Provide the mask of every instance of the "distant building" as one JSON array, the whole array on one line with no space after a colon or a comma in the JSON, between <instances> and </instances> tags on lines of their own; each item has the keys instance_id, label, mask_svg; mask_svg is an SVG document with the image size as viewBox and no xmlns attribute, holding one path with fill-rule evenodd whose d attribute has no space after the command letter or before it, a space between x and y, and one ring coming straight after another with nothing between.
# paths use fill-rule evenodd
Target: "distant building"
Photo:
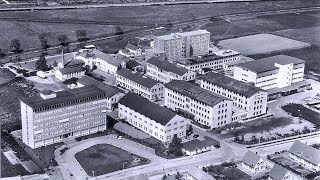
<instances>
[{"instance_id":1,"label":"distant building","mask_svg":"<svg viewBox=\"0 0 320 180\"><path fill-rule=\"evenodd\" d=\"M152 58L153 57L159 58L161 60L166 60L166 55L165 51L157 49L151 48L147 49L145 51L145 59L146 61Z\"/></svg>"},{"instance_id":2,"label":"distant building","mask_svg":"<svg viewBox=\"0 0 320 180\"><path fill-rule=\"evenodd\" d=\"M106 130L106 114L103 112L106 108L105 92L98 88L93 86L89 86L87 87L78 88L74 89L56 92L46 91L41 92L40 95L20 100L21 109L22 131L22 141L31 148L36 148L59 142L68 137L76 137L94 133L100 131Z\"/></svg>"},{"instance_id":3,"label":"distant building","mask_svg":"<svg viewBox=\"0 0 320 180\"><path fill-rule=\"evenodd\" d=\"M88 76L84 76L77 81L77 86L79 87L90 86L92 85L99 88L104 91L105 91L106 101L106 108L110 110L117 107L119 99L124 96L125 93L120 91L118 88L110 86L99 81L95 79Z\"/></svg>"},{"instance_id":4,"label":"distant building","mask_svg":"<svg viewBox=\"0 0 320 180\"><path fill-rule=\"evenodd\" d=\"M245 82L252 83L256 86L266 90L274 88L281 88L291 86L291 84L303 81L304 75L305 61L292 57L284 55L277 55L279 56L274 56L258 60L245 62L235 65L234 70L234 78L241 81Z\"/></svg>"},{"instance_id":5,"label":"distant building","mask_svg":"<svg viewBox=\"0 0 320 180\"><path fill-rule=\"evenodd\" d=\"M187 171L186 174L186 179L189 180L215 180L215 178L197 167L193 167Z\"/></svg>"},{"instance_id":6,"label":"distant building","mask_svg":"<svg viewBox=\"0 0 320 180\"><path fill-rule=\"evenodd\" d=\"M134 54L134 57L139 56L143 55L142 54L142 49L140 47L130 44L129 43L126 47L127 50L129 50L129 52Z\"/></svg>"},{"instance_id":7,"label":"distant building","mask_svg":"<svg viewBox=\"0 0 320 180\"><path fill-rule=\"evenodd\" d=\"M154 101L158 100L163 99L164 95L164 85L153 79L140 74L137 72L124 68L121 69L116 72L116 83L117 85L130 91L140 95L150 100Z\"/></svg>"},{"instance_id":8,"label":"distant building","mask_svg":"<svg viewBox=\"0 0 320 180\"><path fill-rule=\"evenodd\" d=\"M316 171L320 171L320 150L318 150L299 141L295 141L289 150L289 157L296 161L297 162L301 165L310 169L312 169Z\"/></svg>"},{"instance_id":9,"label":"distant building","mask_svg":"<svg viewBox=\"0 0 320 180\"><path fill-rule=\"evenodd\" d=\"M258 155L257 154L250 151L248 151L243 158L241 164L243 168L251 172L252 173L257 173L265 171L267 166L266 162L263 159L263 158Z\"/></svg>"},{"instance_id":10,"label":"distant building","mask_svg":"<svg viewBox=\"0 0 320 180\"><path fill-rule=\"evenodd\" d=\"M186 119L169 110L154 103L142 97L132 93L129 93L120 99L119 104L118 114L119 118L123 119L130 124L135 127L157 139L165 143L170 142L174 136L181 138L186 136L187 123Z\"/></svg>"},{"instance_id":11,"label":"distant building","mask_svg":"<svg viewBox=\"0 0 320 180\"><path fill-rule=\"evenodd\" d=\"M153 57L147 61L147 72L146 74L150 77L156 80L165 83L171 82L169 81L174 80L183 80L187 81L194 80L196 76L196 73L185 68L176 65L167 61L162 61L157 58Z\"/></svg>"},{"instance_id":12,"label":"distant building","mask_svg":"<svg viewBox=\"0 0 320 180\"><path fill-rule=\"evenodd\" d=\"M91 69L95 66L99 69L103 71L111 74L115 74L117 70L121 68L123 66L125 66L125 62L120 59L119 59L112 55L104 53L98 50L94 49L82 49L84 50L80 50L76 55L76 57L84 61L86 65L89 65Z\"/></svg>"},{"instance_id":13,"label":"distant building","mask_svg":"<svg viewBox=\"0 0 320 180\"><path fill-rule=\"evenodd\" d=\"M208 90L228 98L232 100L233 109L241 109L247 112L239 117L233 116L233 121L241 119L247 119L263 115L267 113L267 92L260 88L254 86L247 83L242 82L218 73L209 72L198 79L199 83L201 87Z\"/></svg>"},{"instance_id":14,"label":"distant building","mask_svg":"<svg viewBox=\"0 0 320 180\"><path fill-rule=\"evenodd\" d=\"M188 116L197 122L208 127L213 128L219 127L223 126L232 122L232 100L224 97L202 88L197 85L188 82L182 81L173 80L165 85L165 106Z\"/></svg>"},{"instance_id":15,"label":"distant building","mask_svg":"<svg viewBox=\"0 0 320 180\"><path fill-rule=\"evenodd\" d=\"M84 67L80 66L76 66L74 67L67 67L61 68L55 71L55 77L61 81L63 81L73 78L79 78L84 76L86 71Z\"/></svg>"},{"instance_id":16,"label":"distant building","mask_svg":"<svg viewBox=\"0 0 320 180\"><path fill-rule=\"evenodd\" d=\"M279 165L275 164L274 165L270 172L269 171L269 175L268 180L293 180L293 178L290 171Z\"/></svg>"},{"instance_id":17,"label":"distant building","mask_svg":"<svg viewBox=\"0 0 320 180\"><path fill-rule=\"evenodd\" d=\"M205 139L201 141L197 139L193 140L183 143L183 147L182 149L183 153L184 153L189 156L193 155L198 154L209 151L213 149L218 146L220 146L220 143L217 141L208 137L204 137Z\"/></svg>"},{"instance_id":18,"label":"distant building","mask_svg":"<svg viewBox=\"0 0 320 180\"><path fill-rule=\"evenodd\" d=\"M154 48L160 50L165 51L166 55L166 58L170 61L172 61L180 59L184 57L186 57L202 55L209 53L210 36L210 32L206 30L197 30L195 31L186 32L180 33L173 33L169 35L160 36L156 36L154 42Z\"/></svg>"},{"instance_id":19,"label":"distant building","mask_svg":"<svg viewBox=\"0 0 320 180\"><path fill-rule=\"evenodd\" d=\"M231 62L235 62L240 61L241 56L240 53L232 50L226 50L222 49L224 50L220 50L213 53L207 54L200 56L195 56L178 60L176 61L178 65L179 65L188 69L191 70L199 72L203 69L205 68L209 68L214 70L218 70L223 69L223 65L226 63Z\"/></svg>"}]
</instances>

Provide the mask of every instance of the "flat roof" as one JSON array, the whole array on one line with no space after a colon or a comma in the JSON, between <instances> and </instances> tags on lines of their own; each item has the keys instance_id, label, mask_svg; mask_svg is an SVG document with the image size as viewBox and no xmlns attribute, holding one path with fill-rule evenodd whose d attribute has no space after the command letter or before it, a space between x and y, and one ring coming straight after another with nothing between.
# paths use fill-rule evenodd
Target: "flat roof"
<instances>
[{"instance_id":1,"label":"flat roof","mask_svg":"<svg viewBox=\"0 0 320 180\"><path fill-rule=\"evenodd\" d=\"M164 126L173 118L177 115L177 114L170 110L166 108L159 106L159 105L152 102L145 98L130 92L129 92L119 100L119 104L121 104L147 117Z\"/></svg>"},{"instance_id":2,"label":"flat roof","mask_svg":"<svg viewBox=\"0 0 320 180\"><path fill-rule=\"evenodd\" d=\"M200 30L188 31L189 32L175 33L176 34L182 36L191 36L205 34L210 34L210 32L206 30L204 30L198 29Z\"/></svg>"},{"instance_id":3,"label":"flat roof","mask_svg":"<svg viewBox=\"0 0 320 180\"><path fill-rule=\"evenodd\" d=\"M177 66L177 65L164 60L165 61L160 60L159 58L153 57L151 58L146 62L153 65L160 69L161 69L168 72L172 72L181 76L188 72L189 70L183 67Z\"/></svg>"},{"instance_id":4,"label":"flat roof","mask_svg":"<svg viewBox=\"0 0 320 180\"><path fill-rule=\"evenodd\" d=\"M140 74L138 73L140 72L135 72L125 68L120 68L116 73L132 81L136 82L136 83L148 88L152 88L153 87L157 84L159 82L151 78L144 76Z\"/></svg>"},{"instance_id":5,"label":"flat roof","mask_svg":"<svg viewBox=\"0 0 320 180\"><path fill-rule=\"evenodd\" d=\"M277 69L279 68L274 65L277 64L283 65L290 64L299 64L304 63L306 62L302 60L297 58L285 55L276 55L278 56L274 56L257 60L253 61L249 61L237 64L236 66L241 67L254 72L259 73L260 73Z\"/></svg>"},{"instance_id":6,"label":"flat roof","mask_svg":"<svg viewBox=\"0 0 320 180\"><path fill-rule=\"evenodd\" d=\"M220 95L214 93L208 90L204 89L199 86L195 84L190 83L185 81L179 80L172 80L172 81L166 84L165 85L166 88L170 89L186 96L197 101L199 101L210 106L214 106L220 102L224 100L231 100Z\"/></svg>"},{"instance_id":7,"label":"flat roof","mask_svg":"<svg viewBox=\"0 0 320 180\"><path fill-rule=\"evenodd\" d=\"M94 86L86 86L84 87L55 92L56 93L56 97L47 99L43 99L38 93L38 95L27 98L21 98L20 100L29 106L35 109L63 103L71 101L83 99L89 97L100 95L103 95L104 98L105 92L102 90Z\"/></svg>"},{"instance_id":8,"label":"flat roof","mask_svg":"<svg viewBox=\"0 0 320 180\"><path fill-rule=\"evenodd\" d=\"M257 87L255 87L255 86L232 78L218 73L213 72L209 72L199 77L200 80L203 80L209 82L234 92L238 93L247 97L251 96L259 92L265 92L267 91Z\"/></svg>"},{"instance_id":9,"label":"flat roof","mask_svg":"<svg viewBox=\"0 0 320 180\"><path fill-rule=\"evenodd\" d=\"M178 60L177 59L177 63L183 64L186 65L191 65L199 63L206 62L215 61L224 59L226 57L241 55L238 52L234 53L236 52L227 53L223 54L222 52L218 53L210 53L205 55L199 56L195 56Z\"/></svg>"}]
</instances>

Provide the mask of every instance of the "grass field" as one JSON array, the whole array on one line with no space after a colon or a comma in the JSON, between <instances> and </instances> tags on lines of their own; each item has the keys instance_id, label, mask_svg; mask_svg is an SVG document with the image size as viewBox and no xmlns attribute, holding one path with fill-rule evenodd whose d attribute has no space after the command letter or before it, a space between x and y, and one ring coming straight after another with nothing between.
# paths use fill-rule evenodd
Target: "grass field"
<instances>
[{"instance_id":1,"label":"grass field","mask_svg":"<svg viewBox=\"0 0 320 180\"><path fill-rule=\"evenodd\" d=\"M21 176L30 174L28 173L29 172L25 170L21 164L13 165L11 164L3 154L1 151L1 170L0 177L11 177L21 175Z\"/></svg>"},{"instance_id":2,"label":"grass field","mask_svg":"<svg viewBox=\"0 0 320 180\"><path fill-rule=\"evenodd\" d=\"M308 108L307 108L300 104L287 104L289 105L282 106L282 109L291 114L292 116L297 117L301 117L301 118L306 120L309 121L314 124L319 128L320 128L320 114Z\"/></svg>"},{"instance_id":3,"label":"grass field","mask_svg":"<svg viewBox=\"0 0 320 180\"><path fill-rule=\"evenodd\" d=\"M75 157L80 164L89 176L93 176L93 170L94 172L94 176L97 176L113 172L120 170L122 170L123 166L126 167L131 164L134 160L134 156L128 152L126 151L111 145L105 144L99 144L91 147L75 154Z\"/></svg>"},{"instance_id":4,"label":"grass field","mask_svg":"<svg viewBox=\"0 0 320 180\"><path fill-rule=\"evenodd\" d=\"M270 34L257 34L255 35L247 36L231 39L223 40L219 42L219 45L225 48L232 49L237 51L240 52L245 55L264 54L276 52L281 52L286 50L299 49L311 46L310 44L303 42L290 39Z\"/></svg>"}]
</instances>

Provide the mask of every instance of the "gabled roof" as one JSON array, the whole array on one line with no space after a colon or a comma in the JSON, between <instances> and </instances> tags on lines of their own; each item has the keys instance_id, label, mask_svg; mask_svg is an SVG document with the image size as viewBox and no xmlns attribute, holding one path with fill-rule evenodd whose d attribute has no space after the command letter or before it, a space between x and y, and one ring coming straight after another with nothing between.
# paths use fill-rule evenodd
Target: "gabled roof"
<instances>
[{"instance_id":1,"label":"gabled roof","mask_svg":"<svg viewBox=\"0 0 320 180\"><path fill-rule=\"evenodd\" d=\"M274 164L274 165L270 172L269 171L269 176L275 180L284 180L282 179L286 176L285 175L290 171L281 166L276 164Z\"/></svg>"},{"instance_id":2,"label":"gabled roof","mask_svg":"<svg viewBox=\"0 0 320 180\"><path fill-rule=\"evenodd\" d=\"M248 151L245 155L242 160L242 162L252 167L253 167L258 163L261 158L260 156L255 153L254 153L250 151Z\"/></svg>"},{"instance_id":3,"label":"gabled roof","mask_svg":"<svg viewBox=\"0 0 320 180\"><path fill-rule=\"evenodd\" d=\"M279 68L274 65L277 64L283 65L290 64L299 64L304 63L306 62L302 60L294 57L283 55L276 55L278 56L274 56L257 60L253 61L249 61L237 64L236 66L252 71L258 73L260 73L277 69Z\"/></svg>"},{"instance_id":4,"label":"gabled roof","mask_svg":"<svg viewBox=\"0 0 320 180\"><path fill-rule=\"evenodd\" d=\"M224 100L228 100L228 98L226 98L220 95L214 93L208 90L202 88L197 85L185 81L179 80L172 80L172 81L166 84L165 85L166 88L170 89L179 93L190 98L203 103L212 107Z\"/></svg>"},{"instance_id":5,"label":"gabled roof","mask_svg":"<svg viewBox=\"0 0 320 180\"><path fill-rule=\"evenodd\" d=\"M114 65L115 66L119 66L121 64L121 60L120 60L113 56L109 54L107 54L95 49L91 50L86 50L84 51L79 53L79 56L81 56L85 58L98 58L109 63L110 64Z\"/></svg>"},{"instance_id":6,"label":"gabled roof","mask_svg":"<svg viewBox=\"0 0 320 180\"><path fill-rule=\"evenodd\" d=\"M72 59L70 60L64 64L64 67L68 67L81 66L84 64L85 64L85 62L79 59Z\"/></svg>"},{"instance_id":7,"label":"gabled roof","mask_svg":"<svg viewBox=\"0 0 320 180\"><path fill-rule=\"evenodd\" d=\"M306 161L311 163L317 166L320 164L320 150L318 150L299 141L295 141L289 150L289 152L305 160Z\"/></svg>"},{"instance_id":8,"label":"gabled roof","mask_svg":"<svg viewBox=\"0 0 320 180\"><path fill-rule=\"evenodd\" d=\"M126 49L130 49L135 51L136 50L140 48L136 46L131 44L128 44L126 47Z\"/></svg>"},{"instance_id":9,"label":"gabled roof","mask_svg":"<svg viewBox=\"0 0 320 180\"><path fill-rule=\"evenodd\" d=\"M199 77L200 80L203 80L214 84L229 90L237 93L244 96L249 97L259 92L265 92L267 91L257 87L256 87L253 85L240 81L237 80L221 74L212 72L209 72L204 75Z\"/></svg>"},{"instance_id":10,"label":"gabled roof","mask_svg":"<svg viewBox=\"0 0 320 180\"><path fill-rule=\"evenodd\" d=\"M197 180L214 180L216 179L212 176L208 174L200 169L196 167L192 167L188 172L187 170L187 173Z\"/></svg>"},{"instance_id":11,"label":"gabled roof","mask_svg":"<svg viewBox=\"0 0 320 180\"><path fill-rule=\"evenodd\" d=\"M112 87L97 80L86 75L82 77L77 81L77 82L82 84L86 86L88 86L92 85L98 87L98 88L103 90L104 92L105 90L106 97L110 98L112 97L119 92L120 92L117 88L113 87Z\"/></svg>"},{"instance_id":12,"label":"gabled roof","mask_svg":"<svg viewBox=\"0 0 320 180\"><path fill-rule=\"evenodd\" d=\"M171 63L167 61L162 61L158 59L160 58L153 57L151 58L146 62L153 65L160 69L165 70L163 71L171 72L177 74L181 76L188 72L189 70L185 68L178 66L175 64Z\"/></svg>"},{"instance_id":13,"label":"gabled roof","mask_svg":"<svg viewBox=\"0 0 320 180\"><path fill-rule=\"evenodd\" d=\"M117 71L117 74L124 77L145 87L150 88L154 87L154 86L159 83L155 80L145 76L141 75L137 72L134 72L130 70L125 68L122 68Z\"/></svg>"},{"instance_id":14,"label":"gabled roof","mask_svg":"<svg viewBox=\"0 0 320 180\"><path fill-rule=\"evenodd\" d=\"M119 100L119 104L121 104L147 117L164 126L169 122L176 116L178 116L177 114L170 110L166 108L160 106L152 102L147 99L133 93L129 92Z\"/></svg>"},{"instance_id":15,"label":"gabled roof","mask_svg":"<svg viewBox=\"0 0 320 180\"><path fill-rule=\"evenodd\" d=\"M76 66L75 67L71 67L59 68L61 69L57 70L61 72L61 74L69 74L71 73L82 72L86 70L81 66Z\"/></svg>"},{"instance_id":16,"label":"gabled roof","mask_svg":"<svg viewBox=\"0 0 320 180\"><path fill-rule=\"evenodd\" d=\"M188 151L193 151L197 149L201 149L207 147L218 145L220 145L220 142L217 141L213 139L206 136L206 137L203 138L206 139L201 141L197 139L193 140L183 143L183 149L187 150Z\"/></svg>"},{"instance_id":17,"label":"gabled roof","mask_svg":"<svg viewBox=\"0 0 320 180\"><path fill-rule=\"evenodd\" d=\"M128 69L132 69L139 66L141 66L143 65L138 62L134 60L131 60L126 63L126 66Z\"/></svg>"}]
</instances>

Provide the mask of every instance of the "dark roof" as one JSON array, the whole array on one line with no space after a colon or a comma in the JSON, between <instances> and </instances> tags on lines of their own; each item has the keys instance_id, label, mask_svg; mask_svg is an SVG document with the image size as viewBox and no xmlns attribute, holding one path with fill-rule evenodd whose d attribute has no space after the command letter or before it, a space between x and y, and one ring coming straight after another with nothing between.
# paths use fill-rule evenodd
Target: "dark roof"
<instances>
[{"instance_id":1,"label":"dark roof","mask_svg":"<svg viewBox=\"0 0 320 180\"><path fill-rule=\"evenodd\" d=\"M126 46L127 49L136 50L140 48L136 46L131 44L129 44Z\"/></svg>"},{"instance_id":2,"label":"dark roof","mask_svg":"<svg viewBox=\"0 0 320 180\"><path fill-rule=\"evenodd\" d=\"M295 64L299 64L304 63L306 62L302 60L294 57L283 55L276 55L278 56L274 56L266 58L253 61L249 61L237 64L236 66L244 68L257 73L260 73L277 69L279 68L274 65L277 64L283 65L292 63Z\"/></svg>"},{"instance_id":3,"label":"dark roof","mask_svg":"<svg viewBox=\"0 0 320 180\"><path fill-rule=\"evenodd\" d=\"M201 169L197 167L193 167L188 171L187 172L187 173L197 180L215 180L215 178L207 173L205 172Z\"/></svg>"},{"instance_id":4,"label":"dark roof","mask_svg":"<svg viewBox=\"0 0 320 180\"><path fill-rule=\"evenodd\" d=\"M68 74L72 73L81 72L85 71L84 67L80 66L76 66L72 67L67 67L59 69L59 70L61 73L62 74Z\"/></svg>"},{"instance_id":5,"label":"dark roof","mask_svg":"<svg viewBox=\"0 0 320 180\"><path fill-rule=\"evenodd\" d=\"M142 66L143 65L134 60L129 60L131 61L126 62L126 66L128 69L132 69L138 66Z\"/></svg>"},{"instance_id":6,"label":"dark roof","mask_svg":"<svg viewBox=\"0 0 320 180\"><path fill-rule=\"evenodd\" d=\"M299 141L295 141L289 150L289 152L303 159L308 162L309 162L317 166L320 164L320 150L318 150L314 148Z\"/></svg>"},{"instance_id":7,"label":"dark roof","mask_svg":"<svg viewBox=\"0 0 320 180\"><path fill-rule=\"evenodd\" d=\"M133 93L129 92L119 100L119 104L121 104L145 116L164 126L174 117L176 116L176 113L166 108L160 106L152 102L147 99Z\"/></svg>"},{"instance_id":8,"label":"dark roof","mask_svg":"<svg viewBox=\"0 0 320 180\"><path fill-rule=\"evenodd\" d=\"M65 62L64 67L69 67L80 66L84 66L82 65L86 63L82 60L78 59L72 59L70 60L66 63Z\"/></svg>"},{"instance_id":9,"label":"dark roof","mask_svg":"<svg viewBox=\"0 0 320 180\"><path fill-rule=\"evenodd\" d=\"M274 164L274 165L270 172L269 171L269 176L275 180L283 180L284 176L287 174L288 170L281 166L276 164Z\"/></svg>"},{"instance_id":10,"label":"dark roof","mask_svg":"<svg viewBox=\"0 0 320 180\"><path fill-rule=\"evenodd\" d=\"M145 87L150 88L154 87L154 86L159 83L155 80L148 77L146 77L142 75L137 72L134 72L130 70L125 68L121 68L121 69L117 71L117 74L124 77L141 85Z\"/></svg>"},{"instance_id":11,"label":"dark roof","mask_svg":"<svg viewBox=\"0 0 320 180\"><path fill-rule=\"evenodd\" d=\"M266 91L253 85L240 81L234 79L224 75L217 73L213 72L209 72L204 75L200 76L199 80L200 79L214 84L232 91L238 93L247 97L251 96L259 92L263 91L267 92Z\"/></svg>"},{"instance_id":12,"label":"dark roof","mask_svg":"<svg viewBox=\"0 0 320 180\"><path fill-rule=\"evenodd\" d=\"M190 98L201 102L210 106L214 106L220 102L224 100L228 100L228 99L220 95L214 93L208 90L202 88L195 84L190 83L185 81L179 80L172 80L172 81L166 84L165 85L166 88L170 89L179 93Z\"/></svg>"},{"instance_id":13,"label":"dark roof","mask_svg":"<svg viewBox=\"0 0 320 180\"><path fill-rule=\"evenodd\" d=\"M242 160L242 162L252 167L254 167L258 162L261 158L260 156L255 153L254 153L250 151L248 151L245 155Z\"/></svg>"},{"instance_id":14,"label":"dark roof","mask_svg":"<svg viewBox=\"0 0 320 180\"><path fill-rule=\"evenodd\" d=\"M20 100L31 107L35 109L37 108L41 108L53 105L61 104L62 103L66 103L74 100L78 100L99 95L103 95L104 98L106 93L102 90L96 87L92 86L86 86L84 87L78 88L61 91L56 92L56 97L48 99L44 99L42 98L38 95L27 98L21 98Z\"/></svg>"},{"instance_id":15,"label":"dark roof","mask_svg":"<svg viewBox=\"0 0 320 180\"><path fill-rule=\"evenodd\" d=\"M119 92L120 92L117 88L113 87L112 87L97 80L86 75L84 76L77 81L77 82L82 84L86 86L91 85L95 86L103 90L104 92L105 90L106 97L109 97L110 98Z\"/></svg>"},{"instance_id":16,"label":"dark roof","mask_svg":"<svg viewBox=\"0 0 320 180\"><path fill-rule=\"evenodd\" d=\"M178 66L175 64L171 63L167 61L162 61L155 57L153 57L151 58L146 62L153 65L159 68L160 69L161 69L168 72L172 72L181 76L188 72L189 71L185 68Z\"/></svg>"},{"instance_id":17,"label":"dark roof","mask_svg":"<svg viewBox=\"0 0 320 180\"><path fill-rule=\"evenodd\" d=\"M200 149L211 146L219 145L221 144L217 141L213 139L208 137L203 137L206 139L202 141L201 141L197 139L189 141L185 143L183 143L183 149L190 151L193 151L197 149Z\"/></svg>"}]
</instances>

